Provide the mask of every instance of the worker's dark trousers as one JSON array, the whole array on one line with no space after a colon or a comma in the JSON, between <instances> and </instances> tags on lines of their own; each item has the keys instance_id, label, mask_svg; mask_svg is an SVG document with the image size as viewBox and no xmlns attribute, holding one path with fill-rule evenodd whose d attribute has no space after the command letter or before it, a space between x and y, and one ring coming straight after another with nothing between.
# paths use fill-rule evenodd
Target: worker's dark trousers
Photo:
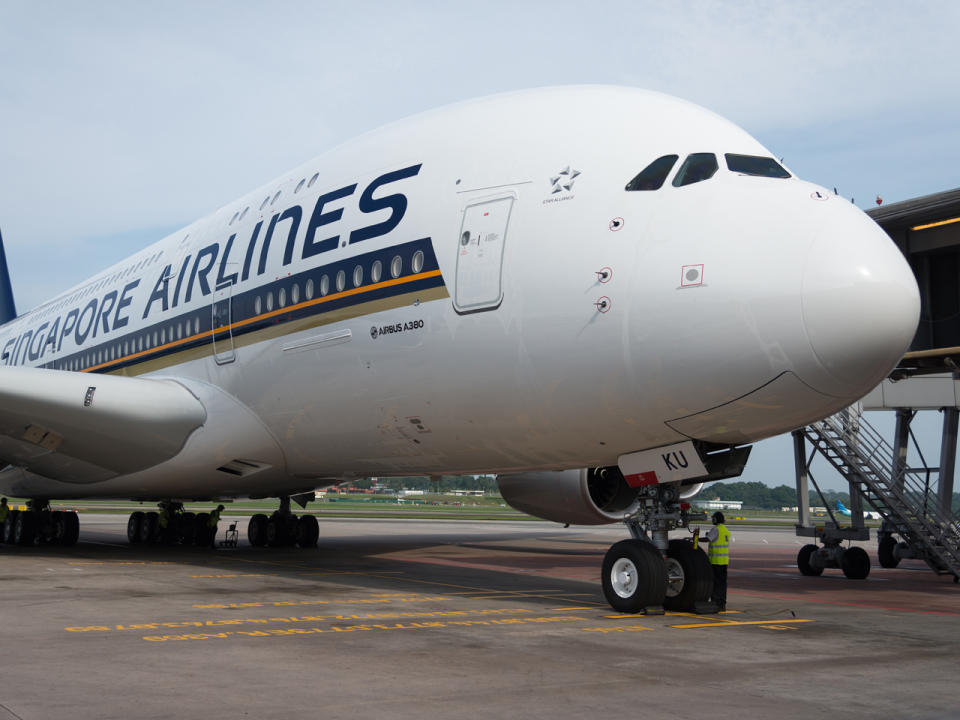
<instances>
[{"instance_id":1,"label":"worker's dark trousers","mask_svg":"<svg viewBox=\"0 0 960 720\"><path fill-rule=\"evenodd\" d=\"M712 566L713 572L713 588L711 596L711 600L721 609L725 609L727 592L727 575L728 565L713 564Z\"/></svg>"}]
</instances>

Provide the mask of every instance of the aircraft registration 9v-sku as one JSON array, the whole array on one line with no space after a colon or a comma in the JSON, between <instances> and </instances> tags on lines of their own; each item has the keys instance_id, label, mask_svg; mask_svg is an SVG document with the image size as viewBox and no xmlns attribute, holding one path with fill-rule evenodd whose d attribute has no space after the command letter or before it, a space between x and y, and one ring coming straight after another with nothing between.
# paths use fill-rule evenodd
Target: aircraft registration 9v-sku
<instances>
[{"instance_id":1,"label":"aircraft registration 9v-sku","mask_svg":"<svg viewBox=\"0 0 960 720\"><path fill-rule=\"evenodd\" d=\"M710 111L666 95L627 88L588 86L543 89L489 97L426 113L377 130L329 151L141 251L20 317L8 312L0 331L0 459L0 490L31 499L29 510L10 514L8 542L77 542L76 514L49 511L50 499L119 498L159 501L163 514L134 512L127 525L131 542L192 541L206 524L181 511L183 500L277 496L278 512L251 518L247 534L252 545L317 545L316 517L290 513L290 501L325 485L365 476L497 473L503 498L519 510L562 523L627 523L634 537L613 546L603 562L605 596L616 609L704 608L711 586L704 552L666 535L692 517L684 498L705 481L740 475L752 442L799 427L855 402L884 378L910 344L919 318L919 293L909 266L887 236L853 204L797 178L746 132Z\"/></svg>"}]
</instances>

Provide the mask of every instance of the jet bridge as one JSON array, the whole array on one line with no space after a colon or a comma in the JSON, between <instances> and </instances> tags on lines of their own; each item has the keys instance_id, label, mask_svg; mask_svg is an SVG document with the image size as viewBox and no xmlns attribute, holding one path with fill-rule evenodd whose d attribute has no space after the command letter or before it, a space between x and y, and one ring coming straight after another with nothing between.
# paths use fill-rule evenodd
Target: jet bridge
<instances>
[{"instance_id":1,"label":"jet bridge","mask_svg":"<svg viewBox=\"0 0 960 720\"><path fill-rule=\"evenodd\" d=\"M840 567L849 578L863 578L869 573L869 559L856 547L842 548L842 541L870 539L863 515L863 501L869 502L884 518L878 533L878 555L882 567L896 567L902 558L922 558L935 572L960 578L960 512L953 513L954 479L960 407L960 188L873 209L868 212L904 253L917 279L921 297L921 318L913 344L890 376L852 408L793 433L799 515L796 534L817 539L822 545L806 545L797 557L801 573L818 576L826 567ZM809 485L823 497L810 469L818 453L850 483L851 512L849 525L843 526L825 501L831 519L818 526L810 522ZM924 457L910 426L919 411L939 411L942 415L940 454L936 466ZM862 416L863 410L888 410L897 413L894 437L889 443ZM921 462L912 468L908 462L911 441Z\"/></svg>"}]
</instances>

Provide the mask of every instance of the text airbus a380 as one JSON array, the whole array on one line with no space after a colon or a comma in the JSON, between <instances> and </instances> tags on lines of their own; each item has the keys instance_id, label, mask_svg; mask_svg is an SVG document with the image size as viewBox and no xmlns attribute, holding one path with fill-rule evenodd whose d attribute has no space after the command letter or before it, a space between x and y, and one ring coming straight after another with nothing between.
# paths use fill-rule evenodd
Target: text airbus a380
<instances>
[{"instance_id":1,"label":"text airbus a380","mask_svg":"<svg viewBox=\"0 0 960 720\"><path fill-rule=\"evenodd\" d=\"M12 518L11 539L77 541L75 516L49 512L49 500L98 497L151 499L176 510L184 499L278 496L281 508L270 518L255 516L248 529L252 544L317 543L316 518L291 514L289 498L327 484L364 476L494 472L507 502L531 514L569 524L627 522L635 538L615 545L604 560L603 589L613 607L631 612L664 605L692 609L710 593L702 552L666 537L689 520L681 486L740 474L752 441L791 430L851 404L883 379L909 345L919 316L919 294L908 265L883 232L856 207L790 174L748 133L700 107L657 93L614 87L572 87L500 95L433 111L370 133L314 159L0 327L0 456L9 466L0 473L0 490L31 499L31 509ZM156 516L135 514L128 525L134 541L156 538Z\"/></svg>"}]
</instances>

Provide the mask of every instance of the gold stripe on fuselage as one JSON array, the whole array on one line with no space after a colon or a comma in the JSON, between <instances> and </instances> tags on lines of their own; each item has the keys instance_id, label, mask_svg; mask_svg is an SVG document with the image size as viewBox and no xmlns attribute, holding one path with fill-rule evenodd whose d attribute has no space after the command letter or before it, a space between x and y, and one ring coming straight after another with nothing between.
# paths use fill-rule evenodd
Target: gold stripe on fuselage
<instances>
[{"instance_id":1,"label":"gold stripe on fuselage","mask_svg":"<svg viewBox=\"0 0 960 720\"><path fill-rule=\"evenodd\" d=\"M274 325L234 337L233 348L242 347L309 329L413 304L417 299L421 302L449 298L449 293L445 285L411 292L358 304ZM209 357L213 354L212 331L206 331L143 351L130 354L112 361L85 368L82 372L104 371L108 374L134 376L157 371L189 361ZM281 308L233 323L230 328L234 330L260 321L297 311L301 309L376 290L440 276L440 269L402 278L394 279L363 287L343 291ZM188 344L199 340L210 340L205 344L155 358L148 358L153 354ZM141 362L112 370L107 368L144 357ZM225 346L229 341L223 337Z\"/></svg>"}]
</instances>

